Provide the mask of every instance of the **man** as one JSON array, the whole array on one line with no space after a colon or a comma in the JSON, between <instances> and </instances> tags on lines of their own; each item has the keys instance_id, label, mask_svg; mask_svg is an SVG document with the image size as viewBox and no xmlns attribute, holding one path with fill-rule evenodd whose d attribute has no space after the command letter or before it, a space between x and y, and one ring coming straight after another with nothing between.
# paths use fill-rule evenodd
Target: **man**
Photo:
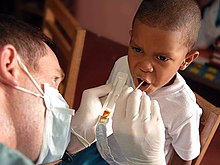
<instances>
[{"instance_id":1,"label":"man","mask_svg":"<svg viewBox=\"0 0 220 165\"><path fill-rule=\"evenodd\" d=\"M20 21L8 16L0 15L0 96L1 104L0 127L1 131L0 140L0 162L5 165L10 164L19 164L26 165L36 163L47 163L62 158L70 139L70 123L72 119L73 111L68 106L65 101L59 93L57 89L64 76L53 50L55 48L52 42L38 30ZM89 121L94 121L98 119L101 111L101 103L99 98L108 94L111 90L111 85L107 85L88 90L83 95L81 105L75 116L82 119L86 116L93 115L88 120L87 126L93 128L95 123L90 123ZM139 105L133 109L138 110L150 105L141 91L132 92L131 88L124 90L121 101L118 102L124 106L116 105L116 112L120 112L122 120L125 112L130 109L125 107L128 98ZM158 119L160 126L154 128L163 135L156 138L161 143L156 147L156 151L163 153L164 137L164 127L158 110L158 106L155 107L154 119ZM113 127L116 134L117 143L122 146L129 142L125 140L121 140L125 134L120 134L122 128ZM154 162L155 160L143 153L141 147L137 145L137 150L143 155L143 159L149 161ZM152 139L152 131L146 131L141 134L141 138L147 135ZM132 143L128 145L135 150L136 143ZM125 156L129 158L131 152L125 152ZM128 134L132 139L136 139L135 135ZM70 143L69 150L75 146ZM158 154L163 160L165 155ZM91 132L89 135L93 137L95 133ZM116 118L116 122L112 122L116 124L120 121ZM78 123L78 127L86 123ZM97 108L97 112L94 112L94 107ZM72 136L71 141L74 141L74 136ZM82 111L84 116L79 115ZM131 163L135 163L134 159ZM147 123L140 123L145 125ZM150 125L148 121L147 125Z\"/></svg>"}]
</instances>

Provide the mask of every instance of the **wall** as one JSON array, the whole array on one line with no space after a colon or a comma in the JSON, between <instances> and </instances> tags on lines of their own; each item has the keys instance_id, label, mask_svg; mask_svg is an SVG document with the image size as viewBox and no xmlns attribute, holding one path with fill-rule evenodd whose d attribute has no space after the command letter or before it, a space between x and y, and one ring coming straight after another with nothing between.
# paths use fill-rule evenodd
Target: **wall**
<instances>
[{"instance_id":1,"label":"wall","mask_svg":"<svg viewBox=\"0 0 220 165\"><path fill-rule=\"evenodd\" d=\"M141 1L142 0L75 0L74 5L74 13L76 16L78 20L82 25L83 27L90 31L124 45L127 45L129 41L129 30L131 29L131 25L133 17Z\"/></svg>"}]
</instances>

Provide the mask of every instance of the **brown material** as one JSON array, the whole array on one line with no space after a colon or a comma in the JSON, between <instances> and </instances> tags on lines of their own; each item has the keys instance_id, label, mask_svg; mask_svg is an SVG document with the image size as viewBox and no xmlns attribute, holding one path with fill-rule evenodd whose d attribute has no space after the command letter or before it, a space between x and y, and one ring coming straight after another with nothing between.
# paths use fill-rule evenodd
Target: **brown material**
<instances>
[{"instance_id":1,"label":"brown material","mask_svg":"<svg viewBox=\"0 0 220 165\"><path fill-rule=\"evenodd\" d=\"M66 76L62 84L60 85L59 90L64 97L71 108L72 108L75 100L76 87L77 83L81 60L84 44L86 32L80 25L77 21L60 0L46 0L44 17L43 30L45 34L52 38L56 45L58 49L58 53L57 54L59 61L62 61L61 66L64 70Z\"/></svg>"},{"instance_id":2,"label":"brown material","mask_svg":"<svg viewBox=\"0 0 220 165\"><path fill-rule=\"evenodd\" d=\"M200 134L201 150L200 155L195 159L194 159L192 164L199 165L201 162L209 146L220 123L220 108L215 106L197 94L196 95L197 102L202 109L202 115L200 125Z\"/></svg>"}]
</instances>

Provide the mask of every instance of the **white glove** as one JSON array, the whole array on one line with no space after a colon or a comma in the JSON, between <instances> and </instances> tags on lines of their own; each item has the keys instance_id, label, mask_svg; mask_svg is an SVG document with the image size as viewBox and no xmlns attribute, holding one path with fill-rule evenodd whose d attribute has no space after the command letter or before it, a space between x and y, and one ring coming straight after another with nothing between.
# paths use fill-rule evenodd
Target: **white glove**
<instances>
[{"instance_id":1,"label":"white glove","mask_svg":"<svg viewBox=\"0 0 220 165\"><path fill-rule=\"evenodd\" d=\"M102 105L100 98L105 96L110 92L112 88L111 84L108 85L105 85L90 89L85 90L83 93L80 106L73 117L72 118L71 126L72 134L71 140L67 150L71 153L74 153L79 151L87 147L92 143L93 143L95 139L95 135L96 125L100 116L103 114Z\"/></svg>"},{"instance_id":2,"label":"white glove","mask_svg":"<svg viewBox=\"0 0 220 165\"><path fill-rule=\"evenodd\" d=\"M123 90L116 104L115 111L113 115L113 129L114 135L123 153L128 160L129 164L142 165L162 165L166 164L165 159L164 151L165 137L165 130L163 122L160 113L160 109L158 103L154 99L152 102L145 92L141 92L141 90L134 90L130 87Z\"/></svg>"}]
</instances>

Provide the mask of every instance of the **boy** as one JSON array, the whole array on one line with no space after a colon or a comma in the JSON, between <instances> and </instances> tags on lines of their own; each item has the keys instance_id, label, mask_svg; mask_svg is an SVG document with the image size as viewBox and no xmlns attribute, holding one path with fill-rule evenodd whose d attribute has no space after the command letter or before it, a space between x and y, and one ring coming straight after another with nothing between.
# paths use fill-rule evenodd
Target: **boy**
<instances>
[{"instance_id":1,"label":"boy","mask_svg":"<svg viewBox=\"0 0 220 165\"><path fill-rule=\"evenodd\" d=\"M200 10L197 4L194 0L143 0L134 18L131 31L130 32L130 42L128 52L128 56L124 56L117 60L107 82L112 84L118 71L128 73L130 78L127 82L127 85L135 87L143 81L145 81L140 88L141 90L146 92L151 98L158 101L161 109L161 113L166 130L166 139L165 148L166 162L171 161L172 164L191 164L191 160L197 157L200 151L199 130L199 122L202 111L196 103L195 96L182 77L178 72L179 69L183 70L199 55L198 51L192 50L197 38L200 25ZM174 155L171 160L172 152Z\"/></svg>"}]
</instances>

